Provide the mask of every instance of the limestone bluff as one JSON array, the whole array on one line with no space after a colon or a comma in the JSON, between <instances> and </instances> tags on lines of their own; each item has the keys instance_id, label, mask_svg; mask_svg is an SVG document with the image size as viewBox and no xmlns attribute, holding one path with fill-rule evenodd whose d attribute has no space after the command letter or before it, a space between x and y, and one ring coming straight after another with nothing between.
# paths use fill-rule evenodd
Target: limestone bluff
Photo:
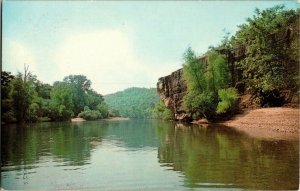
<instances>
[{"instance_id":1,"label":"limestone bluff","mask_svg":"<svg viewBox=\"0 0 300 191\"><path fill-rule=\"evenodd\" d=\"M183 77L183 70L182 68L174 72L167 76L159 78L158 82L157 83L157 90L161 100L163 101L166 107L170 109L174 112L175 116L174 116L176 120L182 120L187 119L191 116L184 111L183 104L183 98L185 95L187 91L187 86L185 81Z\"/></svg>"},{"instance_id":2,"label":"limestone bluff","mask_svg":"<svg viewBox=\"0 0 300 191\"><path fill-rule=\"evenodd\" d=\"M183 76L183 68L181 68L164 77L159 78L157 84L157 91L161 99L167 108L171 109L174 113L174 120L187 121L191 119L191 115L184 110L183 103L183 98L187 92L187 87L186 82ZM217 50L226 57L231 75L231 86L240 89L236 83L236 82L240 75L240 69L236 66L236 62L237 62L244 58L246 50L245 46L240 46L231 50L225 49ZM208 56L204 55L199 58L199 64L204 64L206 69L208 64Z\"/></svg>"}]
</instances>

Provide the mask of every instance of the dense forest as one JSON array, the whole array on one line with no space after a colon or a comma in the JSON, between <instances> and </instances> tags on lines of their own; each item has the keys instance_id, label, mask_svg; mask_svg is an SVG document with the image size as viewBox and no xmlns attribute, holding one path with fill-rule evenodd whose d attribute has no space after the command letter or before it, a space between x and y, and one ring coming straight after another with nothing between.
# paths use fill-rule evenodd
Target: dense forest
<instances>
[{"instance_id":1,"label":"dense forest","mask_svg":"<svg viewBox=\"0 0 300 191\"><path fill-rule=\"evenodd\" d=\"M153 111L159 100L158 93L157 95L157 90L154 88L141 88L134 87L126 89L124 91L120 91L112 94L106 95L104 97L105 102L109 105L109 107L115 110L119 111L120 116L124 117L137 118L151 118L153 115Z\"/></svg>"},{"instance_id":2,"label":"dense forest","mask_svg":"<svg viewBox=\"0 0 300 191\"><path fill-rule=\"evenodd\" d=\"M263 10L256 9L253 17L247 19L245 24L240 25L238 30L235 34L231 36L227 34L218 46L212 47L205 53L206 60L200 59L191 48L188 48L184 54L184 60L183 69L188 91L183 100L185 110L190 113L195 117L213 119L222 116L227 115L236 109L238 98L238 93L243 94L250 94L254 103L261 107L276 106L281 106L286 103L291 102L294 97L299 97L299 25L299 10L286 10L284 6L275 6L275 7ZM234 70L232 70L230 60L236 49L240 49L243 53L242 58L234 62Z\"/></svg>"},{"instance_id":3,"label":"dense forest","mask_svg":"<svg viewBox=\"0 0 300 191\"><path fill-rule=\"evenodd\" d=\"M24 68L24 74L20 73L14 76L9 72L2 71L1 76L1 106L2 112L1 119L2 123L7 123L16 122L21 123L25 122L48 121L66 121L71 119L71 117L79 116L86 119L95 119L106 118L109 114L109 110L107 105L104 101L103 96L95 91L91 87L91 81L86 78L86 76L80 75L70 75L65 77L62 81L58 81L51 85L43 83L37 79L37 77L30 72L27 65Z\"/></svg>"},{"instance_id":4,"label":"dense forest","mask_svg":"<svg viewBox=\"0 0 300 191\"><path fill-rule=\"evenodd\" d=\"M2 112L1 119L2 123L15 123L46 121L67 121L74 117L80 117L87 120L93 120L116 116L135 118L153 118L172 119L172 112L163 106L159 99L155 88L129 88L123 91L111 94L105 96L105 102L103 96L95 91L91 87L91 81L83 75L71 75L67 76L61 81L56 81L51 85L43 83L34 76L29 70L27 65L24 69L24 74L20 73L14 76L10 72L2 71L1 76L1 92L2 96L1 103Z\"/></svg>"},{"instance_id":5,"label":"dense forest","mask_svg":"<svg viewBox=\"0 0 300 191\"><path fill-rule=\"evenodd\" d=\"M260 106L281 106L287 102L291 102L294 97L299 97L299 39L299 10L288 10L283 6L277 6L264 10L256 9L254 16L238 27L238 31L233 35L227 34L218 46L210 47L205 54L206 60L200 59L190 47L184 54L183 74L187 85L187 92L183 99L183 103L185 110L197 118L215 119L235 112L238 102L239 95L246 93L251 94L253 101ZM1 71L1 107L2 111L1 120L6 123L15 122L58 121L65 121L77 116L90 120L105 118L112 116L120 116L134 118L156 118L171 119L175 116L171 111L165 108L162 102L159 102L156 88L130 88L116 93L103 96L91 88L91 81L83 75L68 75L62 81L58 81L51 85L43 83L29 71L28 66L24 66L24 74L13 75L9 72ZM242 59L236 60L233 65L230 61L236 49L240 49L244 52Z\"/></svg>"}]
</instances>

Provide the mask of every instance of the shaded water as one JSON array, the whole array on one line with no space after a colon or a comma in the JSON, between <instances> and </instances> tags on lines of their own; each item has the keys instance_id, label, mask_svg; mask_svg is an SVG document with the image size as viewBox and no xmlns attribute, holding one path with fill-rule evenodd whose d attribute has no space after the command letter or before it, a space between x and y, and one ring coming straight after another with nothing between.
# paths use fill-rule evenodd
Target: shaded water
<instances>
[{"instance_id":1,"label":"shaded water","mask_svg":"<svg viewBox=\"0 0 300 191\"><path fill-rule=\"evenodd\" d=\"M155 120L130 120L128 121L100 121L76 123L42 123L23 126L3 126L1 130L1 187L5 189L89 189L130 190L135 189L142 190L149 189L172 190L180 190L192 188L210 189L215 188L222 190L235 188L240 189L297 189L299 184L299 140L267 140L253 138L232 129L216 127L182 126L174 123Z\"/></svg>"}]
</instances>

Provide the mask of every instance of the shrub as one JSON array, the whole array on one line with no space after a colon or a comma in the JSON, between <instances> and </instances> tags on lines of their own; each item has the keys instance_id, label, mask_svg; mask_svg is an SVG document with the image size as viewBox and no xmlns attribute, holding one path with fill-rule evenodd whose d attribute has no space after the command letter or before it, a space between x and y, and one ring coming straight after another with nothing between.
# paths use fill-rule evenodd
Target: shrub
<instances>
[{"instance_id":1,"label":"shrub","mask_svg":"<svg viewBox=\"0 0 300 191\"><path fill-rule=\"evenodd\" d=\"M109 109L108 105L104 102L100 102L102 103L98 104L96 108L97 108L97 109L105 119L106 118L109 116Z\"/></svg>"},{"instance_id":2,"label":"shrub","mask_svg":"<svg viewBox=\"0 0 300 191\"><path fill-rule=\"evenodd\" d=\"M49 118L53 121L65 121L70 120L73 115L73 114L72 110L67 109L66 106L62 105L56 105L52 103L53 104L50 104L49 114Z\"/></svg>"},{"instance_id":3,"label":"shrub","mask_svg":"<svg viewBox=\"0 0 300 191\"><path fill-rule=\"evenodd\" d=\"M226 89L222 89L218 90L218 94L220 101L217 106L216 113L218 114L222 114L228 112L232 107L233 109L235 104L236 104L238 97L237 90L234 88L228 88Z\"/></svg>"},{"instance_id":4,"label":"shrub","mask_svg":"<svg viewBox=\"0 0 300 191\"><path fill-rule=\"evenodd\" d=\"M33 103L31 104L30 105L29 110L27 118L29 119L26 119L30 122L36 122L38 119L37 113L39 109L39 105L37 103Z\"/></svg>"},{"instance_id":5,"label":"shrub","mask_svg":"<svg viewBox=\"0 0 300 191\"><path fill-rule=\"evenodd\" d=\"M95 120L103 118L100 112L96 110L90 110L86 105L84 108L84 111L80 112L78 116L79 117L80 117L86 120Z\"/></svg>"},{"instance_id":6,"label":"shrub","mask_svg":"<svg viewBox=\"0 0 300 191\"><path fill-rule=\"evenodd\" d=\"M226 89L229 85L230 79L230 75L228 67L228 64L225 57L214 51L209 51L206 53L207 59L207 63L198 60L193 51L189 48L186 52L184 56L185 62L183 69L184 77L187 83L187 94L184 96L183 101L184 109L188 112L192 114L192 116L210 119L214 119L218 116L216 115L225 113L231 109L234 105L237 99L237 92L234 88L230 88Z\"/></svg>"},{"instance_id":7,"label":"shrub","mask_svg":"<svg viewBox=\"0 0 300 191\"><path fill-rule=\"evenodd\" d=\"M210 119L214 117L216 106L217 108L217 97L214 93L210 92L204 92L200 93L195 91L190 91L184 98L184 106L185 110L191 113L192 115L196 115L196 117L206 117L204 118Z\"/></svg>"},{"instance_id":8,"label":"shrub","mask_svg":"<svg viewBox=\"0 0 300 191\"><path fill-rule=\"evenodd\" d=\"M171 120L174 118L174 113L169 109L165 107L162 101L161 101L159 102L158 102L153 110L153 117L158 119Z\"/></svg>"}]
</instances>

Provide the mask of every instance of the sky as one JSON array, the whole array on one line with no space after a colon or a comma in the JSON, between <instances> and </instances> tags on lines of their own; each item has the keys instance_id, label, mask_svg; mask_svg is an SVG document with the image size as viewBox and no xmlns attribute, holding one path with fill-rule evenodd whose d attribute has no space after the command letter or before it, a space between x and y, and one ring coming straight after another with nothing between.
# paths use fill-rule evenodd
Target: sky
<instances>
[{"instance_id":1,"label":"sky","mask_svg":"<svg viewBox=\"0 0 300 191\"><path fill-rule=\"evenodd\" d=\"M93 89L104 95L123 90L129 87L155 87L159 77L165 76L182 67L183 61L183 54L189 46L199 55L204 54L210 45L218 45L227 32L234 34L237 30L239 25L245 23L246 18L251 17L254 13L255 8L264 9L283 3L289 9L299 8L297 1L170 1L41 1L23 1L3 0L2 27L2 70L9 71L13 74L24 71L24 64L28 65L30 70L42 82L52 84L71 74L82 74L91 80Z\"/></svg>"}]
</instances>

